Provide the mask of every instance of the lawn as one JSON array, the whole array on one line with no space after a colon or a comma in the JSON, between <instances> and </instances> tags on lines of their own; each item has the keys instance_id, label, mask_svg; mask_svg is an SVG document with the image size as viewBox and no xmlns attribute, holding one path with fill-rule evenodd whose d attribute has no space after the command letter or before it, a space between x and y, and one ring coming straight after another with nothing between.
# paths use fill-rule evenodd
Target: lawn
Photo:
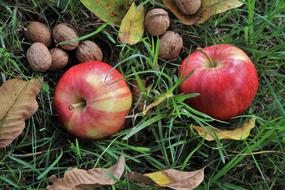
<instances>
[{"instance_id":1,"label":"lawn","mask_svg":"<svg viewBox=\"0 0 285 190\"><path fill-rule=\"evenodd\" d=\"M54 175L62 177L65 171L75 167L86 169L97 167L107 168L116 163L123 150L126 160L126 172L136 171L142 173L147 173L170 168L186 171L196 170L206 166L204 182L196 189L223 189L228 190L261 189L285 189L285 89L285 0L247 0L244 6L215 16L201 25L189 26L181 24L174 15L170 13L171 21L170 29L180 33L184 41L183 51L177 59L169 61L159 59L156 66L157 38L145 35L141 42L134 46L121 44L117 39L118 28L109 25L97 34L89 37L101 46L104 56L104 61L116 67L123 75L130 85L137 77L148 81L144 91L144 104L148 105L170 89L178 82L177 74L182 61L188 54L200 47L224 43L232 44L244 50L253 61L258 71L259 87L256 98L248 110L241 116L224 123L217 122L188 106L182 99L178 87L174 91L175 95L156 106L145 115L140 114L137 108L142 101L136 97L124 129L110 137L95 141L77 139L66 132L57 118L53 103L54 88L58 80L66 70L77 63L73 57L65 69L54 72L35 73L28 65L25 55L30 44L23 36L24 26L31 20L42 21L51 27L60 22L66 22L72 24L82 36L89 34L97 30L103 23L78 1L74 0L13 0L0 1L0 84L9 79L18 78L26 80L40 76L45 81L38 97L39 109L31 119L27 120L24 132L9 146L0 150L0 189L43 189L49 184L48 177ZM192 124L197 125L211 124L216 127L234 128L254 115L256 116L256 126L246 140L239 141L223 140L209 142L202 139L192 128ZM142 185L131 182L126 178L122 178L116 185L100 187L103 189L159 189L159 187ZM146 10L156 7L166 8L160 1L150 0L135 1L144 4Z\"/></svg>"}]
</instances>

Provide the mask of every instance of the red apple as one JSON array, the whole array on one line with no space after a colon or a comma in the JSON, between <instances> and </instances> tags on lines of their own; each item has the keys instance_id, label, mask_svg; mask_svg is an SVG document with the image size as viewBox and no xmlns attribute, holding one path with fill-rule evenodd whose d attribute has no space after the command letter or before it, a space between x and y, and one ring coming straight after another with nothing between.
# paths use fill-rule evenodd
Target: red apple
<instances>
[{"instance_id":1,"label":"red apple","mask_svg":"<svg viewBox=\"0 0 285 190\"><path fill-rule=\"evenodd\" d=\"M183 62L180 71L181 77L185 79L190 72L194 71L180 86L180 91L186 94L191 93L199 93L199 96L192 98L186 101L194 108L215 118L222 120L226 120L239 115L245 111L249 107L256 95L258 87L258 76L254 65L245 52L235 46L227 44L222 44L218 45L210 46L195 52L188 56Z\"/></svg>"},{"instance_id":2,"label":"red apple","mask_svg":"<svg viewBox=\"0 0 285 190\"><path fill-rule=\"evenodd\" d=\"M79 64L71 68L61 77L56 86L55 92L54 103L60 119L63 123L66 129L75 136L87 139L98 139L112 134L120 130L123 126L125 121L125 117L129 112L132 102L132 97L131 92L122 75L118 71L107 64L99 61L92 61L80 64Z\"/></svg>"}]
</instances>

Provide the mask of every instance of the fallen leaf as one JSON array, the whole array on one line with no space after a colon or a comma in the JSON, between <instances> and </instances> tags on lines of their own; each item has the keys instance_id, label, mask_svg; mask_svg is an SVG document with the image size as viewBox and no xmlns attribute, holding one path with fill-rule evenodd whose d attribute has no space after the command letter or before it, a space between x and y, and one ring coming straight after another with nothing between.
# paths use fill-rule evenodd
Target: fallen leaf
<instances>
[{"instance_id":1,"label":"fallen leaf","mask_svg":"<svg viewBox=\"0 0 285 190\"><path fill-rule=\"evenodd\" d=\"M70 170L66 172L65 173L63 178L58 178L54 176L50 176L50 181L53 183L47 187L47 190L77 190L96 189L94 188L99 187L102 185L112 185L114 184L120 179L124 172L125 164L125 160L124 155L121 155L120 159L119 160L116 164L111 167L107 169L100 168L96 168L88 170L86 170L75 168Z\"/></svg>"},{"instance_id":2,"label":"fallen leaf","mask_svg":"<svg viewBox=\"0 0 285 190\"><path fill-rule=\"evenodd\" d=\"M247 138L249 136L251 129L255 127L255 123L256 117L252 118L248 121L244 123L242 127L232 130L220 130L215 128L211 128L205 129L204 127L198 126L193 126L193 128L197 131L199 135L208 141L214 141L216 138L221 139L241 140L243 140Z\"/></svg>"},{"instance_id":3,"label":"fallen leaf","mask_svg":"<svg viewBox=\"0 0 285 190\"><path fill-rule=\"evenodd\" d=\"M130 172L128 175L128 177L129 181L130 181L134 183L138 183L146 185L154 185L155 183L151 178L137 172Z\"/></svg>"},{"instance_id":4,"label":"fallen leaf","mask_svg":"<svg viewBox=\"0 0 285 190\"><path fill-rule=\"evenodd\" d=\"M237 8L243 5L243 3L238 0L203 0L202 5L202 7L199 13L199 18L197 22L199 24L204 22L210 18L212 16L217 14L222 13L231 9Z\"/></svg>"},{"instance_id":5,"label":"fallen leaf","mask_svg":"<svg viewBox=\"0 0 285 190\"><path fill-rule=\"evenodd\" d=\"M29 81L25 81L17 79L13 79L5 82L0 88L0 148L3 148L7 146L12 143L12 141L20 135L25 127L25 120L29 119L38 109L38 104L35 97L39 94L41 86L41 82L37 79Z\"/></svg>"},{"instance_id":6,"label":"fallen leaf","mask_svg":"<svg viewBox=\"0 0 285 190\"><path fill-rule=\"evenodd\" d=\"M137 7L135 3L132 3L131 7L130 8L124 17L121 23L119 33L119 38L122 43L126 43L132 45L133 45L139 42L141 39L143 35L144 31L144 9L143 5L141 5Z\"/></svg>"},{"instance_id":7,"label":"fallen leaf","mask_svg":"<svg viewBox=\"0 0 285 190\"><path fill-rule=\"evenodd\" d=\"M199 12L193 15L189 16L182 14L178 9L173 0L163 0L163 2L168 9L184 24L187 25L192 25L196 23L198 21L199 17Z\"/></svg>"},{"instance_id":8,"label":"fallen leaf","mask_svg":"<svg viewBox=\"0 0 285 190\"><path fill-rule=\"evenodd\" d=\"M131 172L128 176L130 181L137 183L141 183L150 185L154 184L158 185L162 187L166 187L171 188L177 190L191 190L197 187L203 182L204 178L204 169L206 168L201 168L203 169L188 172L171 169L155 172L154 173L140 174L135 172Z\"/></svg>"},{"instance_id":9,"label":"fallen leaf","mask_svg":"<svg viewBox=\"0 0 285 190\"><path fill-rule=\"evenodd\" d=\"M189 16L182 14L178 9L173 0L162 0L165 5L183 24L187 25L200 24L204 22L214 15L225 12L226 11L232 9L237 8L243 5L243 3L238 0L202 0L202 4L200 9L196 14Z\"/></svg>"},{"instance_id":10,"label":"fallen leaf","mask_svg":"<svg viewBox=\"0 0 285 190\"><path fill-rule=\"evenodd\" d=\"M104 21L111 24L120 25L121 22L129 7L129 3L128 0L80 0L82 4L92 12L99 18Z\"/></svg>"},{"instance_id":11,"label":"fallen leaf","mask_svg":"<svg viewBox=\"0 0 285 190\"><path fill-rule=\"evenodd\" d=\"M147 108L143 111L143 115L146 115L148 111L160 104L166 100L173 97L174 95L172 91L168 92L167 92L162 95L156 100L152 103L146 107Z\"/></svg>"}]
</instances>

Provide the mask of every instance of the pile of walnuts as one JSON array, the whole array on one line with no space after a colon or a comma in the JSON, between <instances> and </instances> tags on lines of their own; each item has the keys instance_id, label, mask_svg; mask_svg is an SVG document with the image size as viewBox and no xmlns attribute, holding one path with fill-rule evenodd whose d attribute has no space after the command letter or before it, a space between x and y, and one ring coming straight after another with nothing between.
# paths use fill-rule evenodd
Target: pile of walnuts
<instances>
[{"instance_id":1,"label":"pile of walnuts","mask_svg":"<svg viewBox=\"0 0 285 190\"><path fill-rule=\"evenodd\" d=\"M159 54L160 58L164 59L169 60L177 58L183 46L183 40L181 36L177 33L173 31L167 31L170 25L170 21L168 13L163 9L159 8L156 8L151 10L146 14L145 21L145 26L146 30L149 34L154 36L158 36L162 35L160 38L160 47ZM201 7L201 0L174 0L174 2L178 9L181 13L187 15L187 16L196 14L199 10Z\"/></svg>"},{"instance_id":2,"label":"pile of walnuts","mask_svg":"<svg viewBox=\"0 0 285 190\"><path fill-rule=\"evenodd\" d=\"M177 58L183 46L183 41L181 36L177 33L173 31L167 31L170 25L170 21L168 13L163 9L159 8L156 8L151 10L146 14L145 21L145 26L146 30L149 34L154 36L158 36L162 35L160 38L160 49L159 54L160 58L168 60Z\"/></svg>"},{"instance_id":3,"label":"pile of walnuts","mask_svg":"<svg viewBox=\"0 0 285 190\"><path fill-rule=\"evenodd\" d=\"M31 21L25 28L24 32L26 37L32 44L30 48L28 49L26 57L31 68L35 71L43 72L49 70L58 70L63 68L69 61L69 51L75 51L76 57L79 62L84 62L94 60L102 61L103 57L103 54L101 49L95 42L88 40L80 42L76 40L79 36L77 31L70 25L66 23L61 23L54 26L52 32L47 25L37 21ZM168 31L170 24L170 19L168 13L164 9L156 8L147 12L145 19L145 27L148 34L160 37L160 42L159 57L166 60L169 60L177 58L183 47L183 38L176 32L172 31ZM193 15L197 13L201 7L201 0L174 0L174 2L180 12L186 15ZM50 48L52 41L52 37L57 47Z\"/></svg>"},{"instance_id":4,"label":"pile of walnuts","mask_svg":"<svg viewBox=\"0 0 285 190\"><path fill-rule=\"evenodd\" d=\"M79 62L84 62L93 60L97 60L101 61L103 58L103 54L100 47L94 42L89 40L84 41L80 42L74 39L79 38L78 32L70 25L66 23L62 23L55 25L52 31L50 30L48 26L40 22L36 21L31 21L25 28L24 32L25 36L32 44L27 51L26 56L28 62L31 68L35 71L44 72L48 70L58 70L64 68L68 64L69 60L69 52L75 51L76 57ZM60 45L57 47L50 48L52 42L52 38L57 46L58 43ZM67 43L60 43L65 42Z\"/></svg>"}]
</instances>

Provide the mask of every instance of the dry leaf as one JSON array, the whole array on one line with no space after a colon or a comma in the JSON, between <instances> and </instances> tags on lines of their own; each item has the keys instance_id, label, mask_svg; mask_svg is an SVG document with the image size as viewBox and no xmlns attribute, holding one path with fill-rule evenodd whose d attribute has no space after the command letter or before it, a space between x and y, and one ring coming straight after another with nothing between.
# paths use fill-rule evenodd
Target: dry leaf
<instances>
[{"instance_id":1,"label":"dry leaf","mask_svg":"<svg viewBox=\"0 0 285 190\"><path fill-rule=\"evenodd\" d=\"M152 179L144 175L137 172L130 172L128 175L129 182L130 181L134 183L138 183L146 185L154 185L155 183Z\"/></svg>"},{"instance_id":2,"label":"dry leaf","mask_svg":"<svg viewBox=\"0 0 285 190\"><path fill-rule=\"evenodd\" d=\"M193 127L198 133L201 136L208 141L213 141L217 138L214 137L216 137L220 139L242 140L246 139L249 136L251 129L255 127L255 122L256 118L251 118L250 120L244 123L242 127L232 130L221 130L213 128L209 128L206 130L205 128L198 126L193 126Z\"/></svg>"},{"instance_id":3,"label":"dry leaf","mask_svg":"<svg viewBox=\"0 0 285 190\"><path fill-rule=\"evenodd\" d=\"M132 4L126 15L124 17L121 23L120 29L119 32L119 38L122 43L126 43L132 45L133 45L139 42L143 35L144 31L144 9L143 5L141 5L137 7L134 2Z\"/></svg>"},{"instance_id":4,"label":"dry leaf","mask_svg":"<svg viewBox=\"0 0 285 190\"><path fill-rule=\"evenodd\" d=\"M177 190L191 190L197 187L203 182L204 178L204 168L201 168L203 169L188 172L171 169L155 172L153 173L141 174L133 172L128 175L129 179L134 182L138 183L149 184L156 184L162 187L168 187Z\"/></svg>"},{"instance_id":5,"label":"dry leaf","mask_svg":"<svg viewBox=\"0 0 285 190\"><path fill-rule=\"evenodd\" d=\"M237 8L243 5L243 3L238 0L202 0L202 7L199 13L199 18L197 22L199 24L204 22L210 18L212 16L217 14L222 13L228 10L232 9Z\"/></svg>"},{"instance_id":6,"label":"dry leaf","mask_svg":"<svg viewBox=\"0 0 285 190\"><path fill-rule=\"evenodd\" d=\"M204 22L210 18L212 16L226 11L232 9L237 8L243 5L239 0L202 0L202 5L200 9L196 14L189 16L182 14L178 9L173 0L163 0L163 2L178 19L184 24L188 25L199 24Z\"/></svg>"},{"instance_id":7,"label":"dry leaf","mask_svg":"<svg viewBox=\"0 0 285 190\"><path fill-rule=\"evenodd\" d=\"M163 0L163 2L168 9L184 24L187 25L192 25L196 23L198 21L199 17L199 12L193 15L189 16L182 14L178 9L173 0Z\"/></svg>"},{"instance_id":8,"label":"dry leaf","mask_svg":"<svg viewBox=\"0 0 285 190\"><path fill-rule=\"evenodd\" d=\"M20 135L25 127L25 120L29 119L38 109L38 104L35 97L39 94L41 86L41 82L37 79L29 81L25 81L17 79L13 79L5 82L0 88L0 148L3 148L11 144L14 139Z\"/></svg>"},{"instance_id":9,"label":"dry leaf","mask_svg":"<svg viewBox=\"0 0 285 190\"><path fill-rule=\"evenodd\" d=\"M120 25L121 22L129 7L129 3L128 0L80 0L82 4L86 7L98 17L102 20L106 22L111 24Z\"/></svg>"},{"instance_id":10,"label":"dry leaf","mask_svg":"<svg viewBox=\"0 0 285 190\"><path fill-rule=\"evenodd\" d=\"M120 179L124 172L125 164L125 159L123 155L122 154L117 164L107 169L100 168L96 168L88 170L86 170L75 168L70 170L65 173L63 178L57 178L53 175L51 178L52 185L47 186L47 190L82 190L93 189L102 185L112 185L116 183L118 179Z\"/></svg>"},{"instance_id":11,"label":"dry leaf","mask_svg":"<svg viewBox=\"0 0 285 190\"><path fill-rule=\"evenodd\" d=\"M152 103L146 107L147 108L143 111L143 115L146 115L148 111L160 104L164 101L168 99L173 97L174 95L172 92L172 90L170 93L168 92L159 97L159 98Z\"/></svg>"}]
</instances>

